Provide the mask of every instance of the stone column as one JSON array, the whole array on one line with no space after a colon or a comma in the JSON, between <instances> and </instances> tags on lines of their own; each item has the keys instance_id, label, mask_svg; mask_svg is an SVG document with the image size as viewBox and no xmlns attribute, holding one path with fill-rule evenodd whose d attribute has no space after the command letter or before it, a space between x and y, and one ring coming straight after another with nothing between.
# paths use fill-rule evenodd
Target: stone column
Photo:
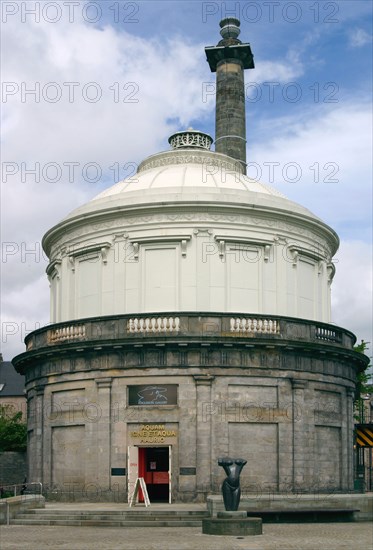
<instances>
[{"instance_id":1,"label":"stone column","mask_svg":"<svg viewBox=\"0 0 373 550\"><path fill-rule=\"evenodd\" d=\"M206 410L210 411L211 403L211 384L214 378L212 375L195 375L194 378L196 385L196 392L197 396L196 403L197 408L196 445L196 474L197 496L200 500L204 500L206 494L211 488L211 414L206 414Z\"/></svg>"},{"instance_id":2,"label":"stone column","mask_svg":"<svg viewBox=\"0 0 373 550\"><path fill-rule=\"evenodd\" d=\"M102 378L95 380L97 387L97 391L98 397L97 401L100 412L100 416L97 425L97 482L102 493L110 490L111 470L110 472L111 460L111 392L112 378Z\"/></svg>"},{"instance_id":3,"label":"stone column","mask_svg":"<svg viewBox=\"0 0 373 550\"><path fill-rule=\"evenodd\" d=\"M244 169L246 169L246 138L245 103L244 77L243 66L241 61L233 59L224 59L217 64L216 75L216 143L215 148L216 152L224 153L242 162Z\"/></svg>"},{"instance_id":4,"label":"stone column","mask_svg":"<svg viewBox=\"0 0 373 550\"><path fill-rule=\"evenodd\" d=\"M246 173L246 131L245 106L244 69L254 68L253 57L249 44L242 44L238 37L240 33L240 20L233 18L225 18L220 23L222 40L214 47L209 47L205 49L211 71L216 73L216 127L215 150L238 160L244 173Z\"/></svg>"},{"instance_id":5,"label":"stone column","mask_svg":"<svg viewBox=\"0 0 373 550\"><path fill-rule=\"evenodd\" d=\"M354 474L353 461L354 429L353 407L355 392L353 388L346 388L346 393L345 404L346 408L343 412L343 416L346 420L345 432L346 432L345 446L347 453L346 467L347 471L342 471L342 483L346 483L347 487L342 487L343 490L354 491Z\"/></svg>"},{"instance_id":6,"label":"stone column","mask_svg":"<svg viewBox=\"0 0 373 550\"><path fill-rule=\"evenodd\" d=\"M44 484L43 457L43 448L44 426L44 392L45 386L41 385L36 387L35 403L34 414L35 414L34 421L34 456L29 457L29 481L38 481Z\"/></svg>"},{"instance_id":7,"label":"stone column","mask_svg":"<svg viewBox=\"0 0 373 550\"><path fill-rule=\"evenodd\" d=\"M307 408L305 405L305 400L304 391L307 385L307 381L303 380L298 380L292 379L292 429L293 433L292 440L292 489L294 493L304 488L309 490L310 480L308 466L309 460L313 459L308 449L308 444L309 436L308 429Z\"/></svg>"}]
</instances>

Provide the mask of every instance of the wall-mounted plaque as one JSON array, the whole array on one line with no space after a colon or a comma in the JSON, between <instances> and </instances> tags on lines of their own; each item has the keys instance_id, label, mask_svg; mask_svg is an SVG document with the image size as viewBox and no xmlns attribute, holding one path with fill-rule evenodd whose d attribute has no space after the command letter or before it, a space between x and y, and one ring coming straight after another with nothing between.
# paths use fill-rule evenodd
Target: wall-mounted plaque
<instances>
[{"instance_id":1,"label":"wall-mounted plaque","mask_svg":"<svg viewBox=\"0 0 373 550\"><path fill-rule=\"evenodd\" d=\"M111 475L114 476L125 476L126 474L126 468L112 468L111 471Z\"/></svg>"},{"instance_id":2,"label":"wall-mounted plaque","mask_svg":"<svg viewBox=\"0 0 373 550\"><path fill-rule=\"evenodd\" d=\"M180 471L179 469L180 475L196 475L196 468L194 467L180 467Z\"/></svg>"},{"instance_id":3,"label":"wall-mounted plaque","mask_svg":"<svg viewBox=\"0 0 373 550\"><path fill-rule=\"evenodd\" d=\"M157 385L153 383L148 385L137 385L128 387L128 404L131 406L177 405L177 385L161 384Z\"/></svg>"}]
</instances>

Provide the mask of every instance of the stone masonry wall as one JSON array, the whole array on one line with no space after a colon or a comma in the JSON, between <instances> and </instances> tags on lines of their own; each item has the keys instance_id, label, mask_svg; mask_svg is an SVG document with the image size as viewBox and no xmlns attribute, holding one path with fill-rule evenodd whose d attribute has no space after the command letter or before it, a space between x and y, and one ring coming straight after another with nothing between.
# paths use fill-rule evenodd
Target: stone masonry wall
<instances>
[{"instance_id":1,"label":"stone masonry wall","mask_svg":"<svg viewBox=\"0 0 373 550\"><path fill-rule=\"evenodd\" d=\"M27 473L27 452L2 452L0 455L0 485L22 484Z\"/></svg>"}]
</instances>

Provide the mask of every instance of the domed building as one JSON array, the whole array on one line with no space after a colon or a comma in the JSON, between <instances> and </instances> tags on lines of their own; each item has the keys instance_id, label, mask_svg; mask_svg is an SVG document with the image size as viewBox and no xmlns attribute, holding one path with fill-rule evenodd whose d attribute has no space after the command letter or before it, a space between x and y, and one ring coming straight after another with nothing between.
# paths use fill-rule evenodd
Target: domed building
<instances>
[{"instance_id":1,"label":"domed building","mask_svg":"<svg viewBox=\"0 0 373 550\"><path fill-rule=\"evenodd\" d=\"M367 364L364 356L353 351L354 334L330 324L330 288L335 271L332 259L339 245L336 233L307 209L291 201L276 190L245 175L245 111L243 89L243 69L254 67L250 46L238 41L239 21L230 18L221 22L223 40L215 47L205 48L211 70L217 73L217 96L215 152L210 150L213 141L207 134L191 129L174 134L169 140L171 149L143 160L135 175L120 182L77 209L47 232L42 243L50 261L47 272L51 288L51 324L26 336L27 351L12 360L17 370L26 376L29 438L29 481L41 481L49 491L60 491L67 499L96 497L106 501L128 498L138 477L144 478L151 501L200 501L219 490L223 474L217 462L219 456L241 456L249 462L240 479L244 492L347 491L353 489L353 405L356 375Z\"/></svg>"}]
</instances>

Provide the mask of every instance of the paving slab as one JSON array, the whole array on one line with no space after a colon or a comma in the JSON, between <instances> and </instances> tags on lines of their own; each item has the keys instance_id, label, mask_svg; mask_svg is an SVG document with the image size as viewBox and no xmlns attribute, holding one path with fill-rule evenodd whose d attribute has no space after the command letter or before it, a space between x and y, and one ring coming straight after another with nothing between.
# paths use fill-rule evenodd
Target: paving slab
<instances>
[{"instance_id":1,"label":"paving slab","mask_svg":"<svg viewBox=\"0 0 373 550\"><path fill-rule=\"evenodd\" d=\"M164 528L160 527L130 528L39 526L12 525L0 527L0 550L91 550L95 548L99 550L353 550L367 550L372 548L373 534L373 524L369 522L349 523L263 524L263 535L244 537L203 535L200 528Z\"/></svg>"}]
</instances>

